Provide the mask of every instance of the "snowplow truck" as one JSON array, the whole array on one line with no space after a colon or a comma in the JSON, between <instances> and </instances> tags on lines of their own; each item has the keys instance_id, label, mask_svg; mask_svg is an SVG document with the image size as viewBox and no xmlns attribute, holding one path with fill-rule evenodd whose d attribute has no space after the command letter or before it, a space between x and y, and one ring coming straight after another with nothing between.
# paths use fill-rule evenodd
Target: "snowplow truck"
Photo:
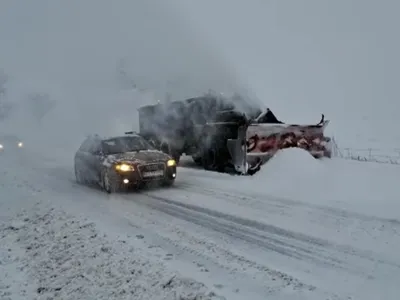
<instances>
[{"instance_id":1,"label":"snowplow truck","mask_svg":"<svg viewBox=\"0 0 400 300\"><path fill-rule=\"evenodd\" d=\"M278 151L285 148L296 147L304 149L316 158L331 157L332 145L329 137L324 136L324 130L330 121L324 119L324 114L319 123L312 125L303 125L287 124L278 120L271 110L261 110L247 107L245 112L236 108L239 106L228 99L212 95L208 95L179 101L144 106L138 109L140 134L158 149L172 156L179 163L180 157L184 154L192 157L194 161L205 169L222 172L233 171L238 174L253 174Z\"/></svg>"}]
</instances>

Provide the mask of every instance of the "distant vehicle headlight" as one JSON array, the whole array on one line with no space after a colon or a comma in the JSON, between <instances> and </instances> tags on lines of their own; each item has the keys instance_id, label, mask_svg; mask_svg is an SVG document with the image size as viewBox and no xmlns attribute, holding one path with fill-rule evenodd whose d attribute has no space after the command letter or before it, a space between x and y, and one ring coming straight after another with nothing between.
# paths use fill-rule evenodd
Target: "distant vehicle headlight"
<instances>
[{"instance_id":1,"label":"distant vehicle headlight","mask_svg":"<svg viewBox=\"0 0 400 300\"><path fill-rule=\"evenodd\" d=\"M132 165L124 164L118 164L114 167L119 171L126 172L130 171L134 171L134 167Z\"/></svg>"},{"instance_id":2,"label":"distant vehicle headlight","mask_svg":"<svg viewBox=\"0 0 400 300\"><path fill-rule=\"evenodd\" d=\"M3 145L1 143L0 146L0 150L3 149Z\"/></svg>"},{"instance_id":3,"label":"distant vehicle headlight","mask_svg":"<svg viewBox=\"0 0 400 300\"><path fill-rule=\"evenodd\" d=\"M22 148L23 147L23 143L21 142L19 142L18 145L19 148Z\"/></svg>"},{"instance_id":4,"label":"distant vehicle headlight","mask_svg":"<svg viewBox=\"0 0 400 300\"><path fill-rule=\"evenodd\" d=\"M167 166L169 167L176 166L176 161L172 159L167 161Z\"/></svg>"}]
</instances>

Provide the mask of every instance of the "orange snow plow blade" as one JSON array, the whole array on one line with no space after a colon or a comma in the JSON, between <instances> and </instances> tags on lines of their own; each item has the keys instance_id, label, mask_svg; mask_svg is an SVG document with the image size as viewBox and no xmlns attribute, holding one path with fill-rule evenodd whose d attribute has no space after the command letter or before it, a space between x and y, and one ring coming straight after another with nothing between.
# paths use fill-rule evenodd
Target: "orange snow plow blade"
<instances>
[{"instance_id":1,"label":"orange snow plow blade","mask_svg":"<svg viewBox=\"0 0 400 300\"><path fill-rule=\"evenodd\" d=\"M331 157L332 149L331 138L324 136L324 131L330 120L324 120L324 114L321 120L317 125L298 125L286 124L279 121L272 123L265 123L261 121L249 124L246 133L246 160L249 165L253 165L259 163L263 164L267 161L278 151L282 149L294 147L301 148L307 151L316 158ZM272 112L267 112L273 115Z\"/></svg>"}]
</instances>

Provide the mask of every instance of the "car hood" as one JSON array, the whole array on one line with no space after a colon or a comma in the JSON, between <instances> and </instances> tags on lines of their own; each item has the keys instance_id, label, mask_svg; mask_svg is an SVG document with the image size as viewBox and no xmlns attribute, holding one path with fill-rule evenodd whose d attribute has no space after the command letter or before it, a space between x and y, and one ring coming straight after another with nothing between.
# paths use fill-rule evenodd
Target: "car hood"
<instances>
[{"instance_id":1,"label":"car hood","mask_svg":"<svg viewBox=\"0 0 400 300\"><path fill-rule=\"evenodd\" d=\"M144 150L144 151L120 153L118 154L108 155L105 160L105 164L110 164L118 162L125 162L140 163L140 164L156 162L160 161L164 161L170 159L170 156L160 151L154 150Z\"/></svg>"}]
</instances>

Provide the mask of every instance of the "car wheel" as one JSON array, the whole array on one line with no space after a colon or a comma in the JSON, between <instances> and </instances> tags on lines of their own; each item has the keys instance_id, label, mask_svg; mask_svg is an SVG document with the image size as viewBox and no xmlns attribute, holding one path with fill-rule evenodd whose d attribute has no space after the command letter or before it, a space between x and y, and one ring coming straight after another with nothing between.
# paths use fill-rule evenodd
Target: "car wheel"
<instances>
[{"instance_id":1,"label":"car wheel","mask_svg":"<svg viewBox=\"0 0 400 300\"><path fill-rule=\"evenodd\" d=\"M105 191L110 194L111 193L115 193L119 191L119 186L118 182L116 182L115 178L113 178L109 171L107 169L103 171L102 180L102 186Z\"/></svg>"},{"instance_id":2,"label":"car wheel","mask_svg":"<svg viewBox=\"0 0 400 300\"><path fill-rule=\"evenodd\" d=\"M181 155L181 153L175 149L172 148L167 142L163 142L160 147L160 151L169 155L176 161L176 164L179 164L180 159Z\"/></svg>"},{"instance_id":3,"label":"car wheel","mask_svg":"<svg viewBox=\"0 0 400 300\"><path fill-rule=\"evenodd\" d=\"M74 171L75 169L75 174L76 182L79 184L84 184L85 182L84 178L81 172L77 166L75 164Z\"/></svg>"}]
</instances>

